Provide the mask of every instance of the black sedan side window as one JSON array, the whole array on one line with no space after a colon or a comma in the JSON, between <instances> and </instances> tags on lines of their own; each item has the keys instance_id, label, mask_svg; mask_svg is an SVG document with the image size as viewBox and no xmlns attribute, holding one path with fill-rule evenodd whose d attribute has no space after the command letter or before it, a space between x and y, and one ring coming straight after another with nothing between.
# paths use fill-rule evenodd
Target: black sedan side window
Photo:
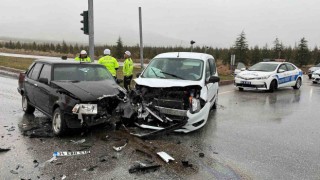
<instances>
[{"instance_id":1,"label":"black sedan side window","mask_svg":"<svg viewBox=\"0 0 320 180\"><path fill-rule=\"evenodd\" d=\"M50 82L51 72L51 66L46 64L45 64L42 69L40 75L39 79L40 78L45 78L49 80Z\"/></svg>"},{"instance_id":2,"label":"black sedan side window","mask_svg":"<svg viewBox=\"0 0 320 180\"><path fill-rule=\"evenodd\" d=\"M36 80L38 79L40 71L43 65L44 64L37 63L34 67L30 76L31 79Z\"/></svg>"}]
</instances>

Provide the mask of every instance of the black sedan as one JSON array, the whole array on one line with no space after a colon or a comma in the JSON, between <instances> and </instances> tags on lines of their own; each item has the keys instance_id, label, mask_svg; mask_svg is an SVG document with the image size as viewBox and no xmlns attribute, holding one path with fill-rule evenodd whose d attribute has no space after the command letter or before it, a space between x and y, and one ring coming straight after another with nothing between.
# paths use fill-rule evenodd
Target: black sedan
<instances>
[{"instance_id":1,"label":"black sedan","mask_svg":"<svg viewBox=\"0 0 320 180\"><path fill-rule=\"evenodd\" d=\"M61 135L65 133L68 128L80 128L86 126L91 126L108 122L115 115L125 118L130 118L133 113L127 98L126 91L117 84L112 76L104 66L98 64L58 60L36 60L25 73L20 73L18 90L22 97L22 107L25 113L33 113L37 109L52 119L52 128L55 135Z\"/></svg>"}]
</instances>

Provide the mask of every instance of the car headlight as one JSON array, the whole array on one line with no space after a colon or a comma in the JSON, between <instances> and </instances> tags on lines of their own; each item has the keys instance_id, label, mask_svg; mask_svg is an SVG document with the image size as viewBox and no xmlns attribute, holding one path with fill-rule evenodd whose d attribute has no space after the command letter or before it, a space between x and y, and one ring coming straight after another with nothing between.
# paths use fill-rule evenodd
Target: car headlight
<instances>
[{"instance_id":1,"label":"car headlight","mask_svg":"<svg viewBox=\"0 0 320 180\"><path fill-rule=\"evenodd\" d=\"M260 80L267 79L271 76L269 75L265 76L257 77L254 79Z\"/></svg>"},{"instance_id":2,"label":"car headlight","mask_svg":"<svg viewBox=\"0 0 320 180\"><path fill-rule=\"evenodd\" d=\"M191 96L190 96L189 100L190 106L190 112L193 113L199 112L201 108L200 101L200 100Z\"/></svg>"},{"instance_id":3,"label":"car headlight","mask_svg":"<svg viewBox=\"0 0 320 180\"><path fill-rule=\"evenodd\" d=\"M97 112L97 104L76 104L72 110L73 113L76 114L97 114L98 110Z\"/></svg>"}]
</instances>

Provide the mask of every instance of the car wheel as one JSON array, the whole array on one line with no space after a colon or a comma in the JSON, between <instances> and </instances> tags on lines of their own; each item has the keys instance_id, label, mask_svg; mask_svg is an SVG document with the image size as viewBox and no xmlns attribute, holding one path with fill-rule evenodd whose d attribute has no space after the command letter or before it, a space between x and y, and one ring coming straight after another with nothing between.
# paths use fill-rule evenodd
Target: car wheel
<instances>
[{"instance_id":1,"label":"car wheel","mask_svg":"<svg viewBox=\"0 0 320 180\"><path fill-rule=\"evenodd\" d=\"M308 76L310 80L312 77L312 75L310 74Z\"/></svg>"},{"instance_id":2,"label":"car wheel","mask_svg":"<svg viewBox=\"0 0 320 180\"><path fill-rule=\"evenodd\" d=\"M313 84L317 84L317 82L316 81L312 81Z\"/></svg>"},{"instance_id":3,"label":"car wheel","mask_svg":"<svg viewBox=\"0 0 320 180\"><path fill-rule=\"evenodd\" d=\"M270 83L269 92L274 92L277 88L277 84L276 80L274 80Z\"/></svg>"},{"instance_id":4,"label":"car wheel","mask_svg":"<svg viewBox=\"0 0 320 180\"><path fill-rule=\"evenodd\" d=\"M238 91L243 91L245 89L241 87L237 88L240 90Z\"/></svg>"},{"instance_id":5,"label":"car wheel","mask_svg":"<svg viewBox=\"0 0 320 180\"><path fill-rule=\"evenodd\" d=\"M60 109L58 108L56 108L53 114L52 121L52 129L54 134L59 136L64 134L67 128L63 114L62 114Z\"/></svg>"},{"instance_id":6,"label":"car wheel","mask_svg":"<svg viewBox=\"0 0 320 180\"><path fill-rule=\"evenodd\" d=\"M22 97L22 108L25 113L29 114L33 114L35 110L35 108L29 104L27 97L24 95Z\"/></svg>"},{"instance_id":7,"label":"car wheel","mask_svg":"<svg viewBox=\"0 0 320 180\"><path fill-rule=\"evenodd\" d=\"M300 89L302 83L301 78L298 78L296 82L295 86L292 87L295 89Z\"/></svg>"}]
</instances>

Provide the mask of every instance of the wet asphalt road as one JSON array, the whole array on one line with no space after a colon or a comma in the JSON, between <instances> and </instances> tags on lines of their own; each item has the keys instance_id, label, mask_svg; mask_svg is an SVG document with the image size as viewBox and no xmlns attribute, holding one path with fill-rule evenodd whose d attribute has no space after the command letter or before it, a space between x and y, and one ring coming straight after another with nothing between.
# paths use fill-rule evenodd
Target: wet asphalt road
<instances>
[{"instance_id":1,"label":"wet asphalt road","mask_svg":"<svg viewBox=\"0 0 320 180\"><path fill-rule=\"evenodd\" d=\"M0 152L0 179L18 179L22 178L43 179L61 179L61 175L66 175L68 179L202 179L320 179L320 122L318 109L320 105L320 85L313 85L306 77L301 90L295 90L288 88L271 93L252 91L239 92L231 85L220 87L219 106L217 110L211 112L208 122L202 129L188 134L171 134L144 141L138 138L130 136L125 130L116 131L108 127L97 127L85 133L79 130L64 138L30 138L22 135L22 130L33 125L50 126L49 120L41 113L36 111L34 116L24 115L21 109L21 98L16 89L18 80L7 77L0 76L0 148L12 148L7 152ZM141 161L150 159L161 166L156 172L131 174L127 171L135 161ZM51 158L54 151L67 151L90 150L91 154L71 157L62 157L52 163L45 163ZM175 161L167 164L157 157L155 153L159 151L165 151L174 157ZM122 144L126 140L130 141L123 151L115 152L111 146ZM182 166L181 160L187 160L194 165L187 168ZM84 144L73 144L69 140L79 140L86 139ZM146 154L138 153L136 149L146 152ZM204 157L200 158L198 153L204 153ZM34 163L34 159L40 164ZM106 161L101 161L102 157Z\"/></svg>"}]
</instances>

